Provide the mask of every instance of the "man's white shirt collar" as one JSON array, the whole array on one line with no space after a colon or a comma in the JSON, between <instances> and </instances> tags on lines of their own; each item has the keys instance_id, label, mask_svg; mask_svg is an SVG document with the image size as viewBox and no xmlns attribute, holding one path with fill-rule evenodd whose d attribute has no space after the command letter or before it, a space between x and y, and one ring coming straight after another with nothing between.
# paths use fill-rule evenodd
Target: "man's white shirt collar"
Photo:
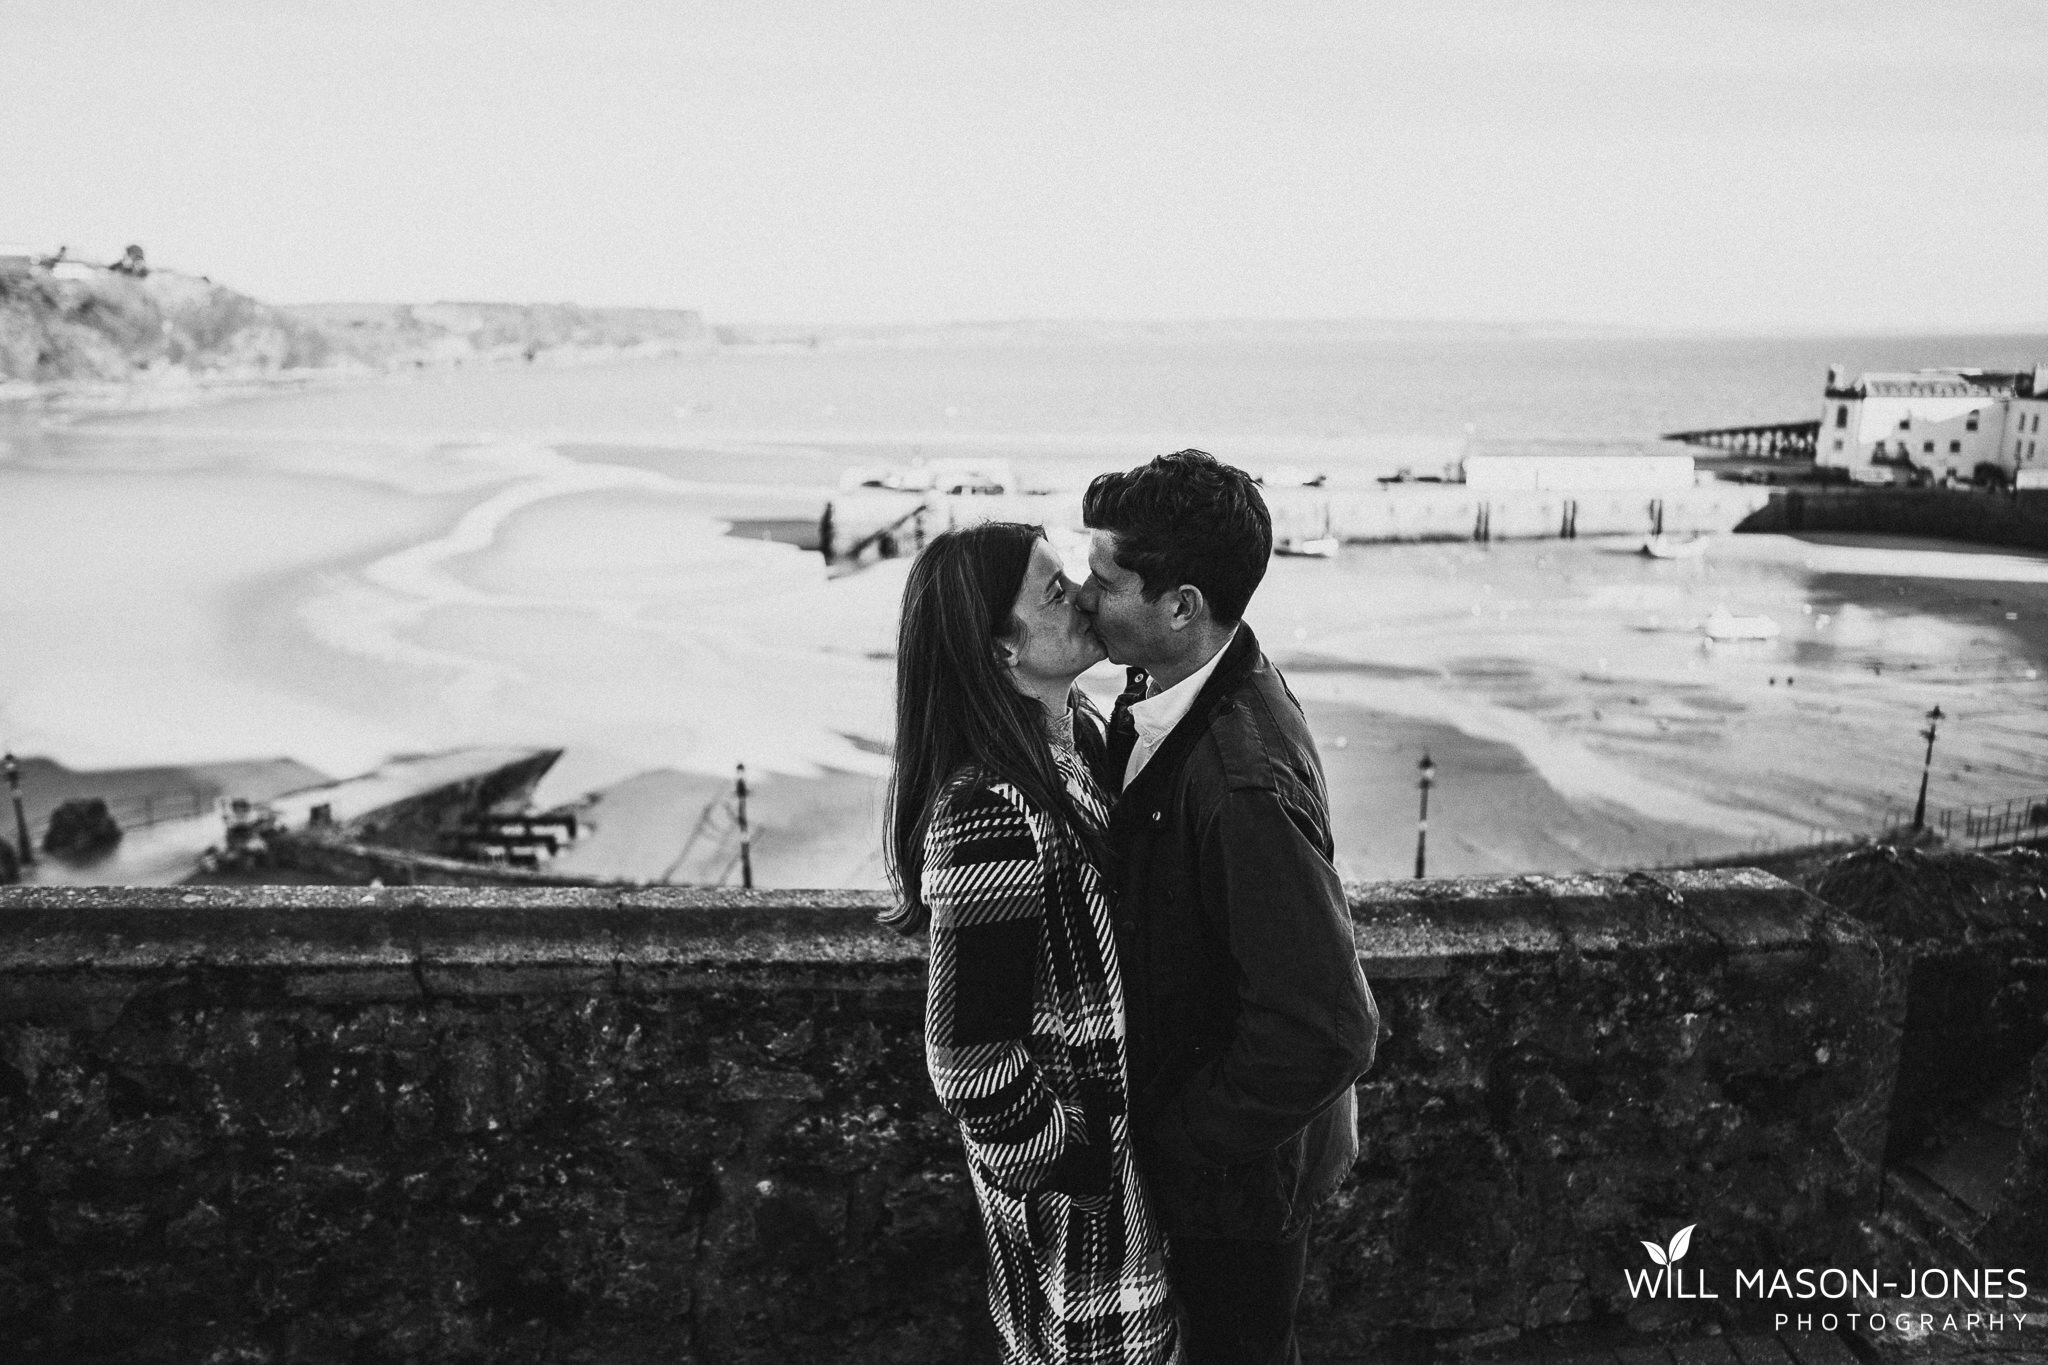
<instances>
[{"instance_id":1,"label":"man's white shirt collar","mask_svg":"<svg viewBox=\"0 0 2048 1365\"><path fill-rule=\"evenodd\" d=\"M1133 703L1129 712L1136 729L1136 741L1126 765L1123 786L1128 787L1137 777L1164 739L1187 714L1201 690L1214 672L1237 632L1234 625L1231 634L1201 668L1171 687Z\"/></svg>"}]
</instances>

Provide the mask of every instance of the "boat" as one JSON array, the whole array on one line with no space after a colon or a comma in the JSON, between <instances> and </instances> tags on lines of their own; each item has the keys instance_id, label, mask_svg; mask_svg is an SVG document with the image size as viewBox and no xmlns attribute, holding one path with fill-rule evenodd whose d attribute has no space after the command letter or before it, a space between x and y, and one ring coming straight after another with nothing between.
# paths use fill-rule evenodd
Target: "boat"
<instances>
[{"instance_id":1,"label":"boat","mask_svg":"<svg viewBox=\"0 0 2048 1365\"><path fill-rule=\"evenodd\" d=\"M1325 486L1328 476L1322 471L1313 472L1293 465L1277 465L1253 473L1253 482L1266 487L1294 487L1321 488Z\"/></svg>"},{"instance_id":2,"label":"boat","mask_svg":"<svg viewBox=\"0 0 2048 1365\"><path fill-rule=\"evenodd\" d=\"M1709 537L1699 536L1683 541L1676 541L1659 534L1651 536L1643 542L1640 552L1644 555L1655 559L1676 560L1697 558L1703 555L1709 543Z\"/></svg>"},{"instance_id":3,"label":"boat","mask_svg":"<svg viewBox=\"0 0 2048 1365\"><path fill-rule=\"evenodd\" d=\"M852 468L843 472L839 483L843 492L867 488L911 493L953 496L976 495L1000 495L1017 489L1017 480L1007 460L922 460L903 465Z\"/></svg>"},{"instance_id":4,"label":"boat","mask_svg":"<svg viewBox=\"0 0 2048 1365\"><path fill-rule=\"evenodd\" d=\"M1738 616L1729 612L1725 606L1717 606L1702 625L1702 629L1709 640L1721 642L1775 639L1781 632L1777 622L1769 616L1755 615Z\"/></svg>"},{"instance_id":5,"label":"boat","mask_svg":"<svg viewBox=\"0 0 2048 1365\"><path fill-rule=\"evenodd\" d=\"M1274 552L1281 555L1327 559L1336 557L1341 542L1332 532L1330 509L1324 505L1320 534L1312 537L1287 535L1275 537Z\"/></svg>"},{"instance_id":6,"label":"boat","mask_svg":"<svg viewBox=\"0 0 2048 1365\"><path fill-rule=\"evenodd\" d=\"M1274 545L1275 553L1294 557L1335 558L1341 544L1335 536L1325 536L1297 540L1285 537L1279 538Z\"/></svg>"}]
</instances>

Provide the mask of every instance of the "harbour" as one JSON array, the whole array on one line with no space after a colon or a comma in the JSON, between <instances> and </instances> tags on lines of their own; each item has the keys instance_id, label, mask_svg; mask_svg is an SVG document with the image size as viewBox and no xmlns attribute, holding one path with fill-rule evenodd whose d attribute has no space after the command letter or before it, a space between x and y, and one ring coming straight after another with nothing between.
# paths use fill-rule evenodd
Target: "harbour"
<instances>
[{"instance_id":1,"label":"harbour","mask_svg":"<svg viewBox=\"0 0 2048 1365\"><path fill-rule=\"evenodd\" d=\"M1427 751L1441 769L1431 869L1447 874L1661 865L1880 829L1912 795L1923 714L1938 702L1953 716L1934 761L1935 809L2016 800L2041 787L2038 670L2048 664L2040 541L1971 545L1972 528L2032 517L2033 495L1734 482L1717 453L1660 439L1737 415L1817 408L1823 357L1860 354L1871 367L2029 354L2048 341L1912 342L1727 342L1504 341L1077 344L1018 350L723 352L552 370L446 372L147 413L66 418L18 408L0 424L0 534L13 550L0 621L17 647L0 656L0 717L16 750L107 773L272 752L333 775L369 772L397 754L509 745L563 751L535 792L537 810L579 805L588 824L550 872L601 881L736 881L731 848L688 839L746 764L754 792L755 873L764 886L880 886L878 822L900 558L828 566L813 547L827 503L846 538L896 523L902 551L951 518L1002 514L1044 523L1076 564L1079 490L1093 473L1198 439L1268 475L1267 495L1283 540L1339 542L1331 554L1276 558L1250 620L1310 710L1330 773L1346 875L1403 875L1411 866L1415 766ZM1024 494L842 488L849 474L938 463L1003 464ZM1540 487L1529 470L1614 467L1620 452L1659 457L1641 487ZM1378 416L1345 415L1355 385L1416 373L1431 358L1439 383L1389 383ZM1776 624L1776 638L1712 641L1704 627L1719 609ZM1509 456L1493 487L1445 480L1471 451ZM1935 521L1849 520L1909 494ZM1290 391L1317 394L1283 415L1266 393L1291 355ZM1564 363L1591 368L1570 393L1545 388ZM935 390L961 415L934 429ZM1083 681L1105 699L1116 687L1106 668ZM1577 425L1636 435L1542 435ZM856 496L875 500L873 526L849 508Z\"/></svg>"}]
</instances>

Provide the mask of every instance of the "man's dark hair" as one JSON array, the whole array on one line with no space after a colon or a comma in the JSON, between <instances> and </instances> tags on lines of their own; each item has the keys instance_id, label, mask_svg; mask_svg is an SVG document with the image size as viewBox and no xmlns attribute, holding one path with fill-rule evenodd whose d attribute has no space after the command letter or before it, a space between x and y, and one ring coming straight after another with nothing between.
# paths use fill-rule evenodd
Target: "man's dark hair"
<instances>
[{"instance_id":1,"label":"man's dark hair","mask_svg":"<svg viewBox=\"0 0 2048 1365\"><path fill-rule=\"evenodd\" d=\"M1147 601L1186 583L1200 589L1218 624L1235 625L1265 573L1272 549L1271 517L1256 483L1249 475L1199 450L1189 449L1158 457L1138 469L1096 477L1083 497L1083 525L1117 535L1116 564L1140 576Z\"/></svg>"}]
</instances>

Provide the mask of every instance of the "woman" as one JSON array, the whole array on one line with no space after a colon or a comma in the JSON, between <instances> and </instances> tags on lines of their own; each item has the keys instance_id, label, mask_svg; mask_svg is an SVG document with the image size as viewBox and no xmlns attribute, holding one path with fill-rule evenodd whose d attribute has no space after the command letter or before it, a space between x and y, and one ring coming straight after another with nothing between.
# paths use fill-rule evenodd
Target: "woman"
<instances>
[{"instance_id":1,"label":"woman","mask_svg":"<svg viewBox=\"0 0 2048 1365\"><path fill-rule=\"evenodd\" d=\"M991 522L939 534L910 568L899 631L895 766L890 791L889 866L902 906L884 920L907 933L929 926L931 945L926 1024L929 1069L941 1103L959 1122L990 1253L990 1303L1008 1363L1162 1364L1181 1360L1178 1326L1165 1282L1163 1243L1131 1160L1123 1008L1103 863L1104 806L1075 750L1076 676L1105 656L1041 527Z\"/></svg>"}]
</instances>

